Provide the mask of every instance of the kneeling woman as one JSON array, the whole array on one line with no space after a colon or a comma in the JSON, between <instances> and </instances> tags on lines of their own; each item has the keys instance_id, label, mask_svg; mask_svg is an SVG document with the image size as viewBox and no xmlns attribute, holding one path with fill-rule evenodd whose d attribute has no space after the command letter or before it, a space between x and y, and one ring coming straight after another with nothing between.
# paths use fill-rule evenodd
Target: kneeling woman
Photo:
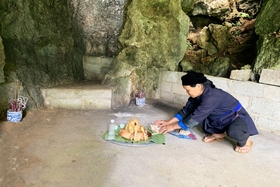
<instances>
[{"instance_id":1,"label":"kneeling woman","mask_svg":"<svg viewBox=\"0 0 280 187\"><path fill-rule=\"evenodd\" d=\"M203 140L206 143L223 140L227 134L231 138L237 141L235 151L239 153L245 153L249 152L253 144L253 143L249 138L250 136L258 134L258 132L252 119L246 110L242 106L238 100L228 93L220 89L216 88L214 84L201 73L191 71L181 77L183 87L188 95L190 96L185 106L172 118L168 120L155 120L154 125L161 125L160 132L165 133L178 129L185 129L192 128L197 125L200 125L206 135Z\"/></svg>"}]
</instances>

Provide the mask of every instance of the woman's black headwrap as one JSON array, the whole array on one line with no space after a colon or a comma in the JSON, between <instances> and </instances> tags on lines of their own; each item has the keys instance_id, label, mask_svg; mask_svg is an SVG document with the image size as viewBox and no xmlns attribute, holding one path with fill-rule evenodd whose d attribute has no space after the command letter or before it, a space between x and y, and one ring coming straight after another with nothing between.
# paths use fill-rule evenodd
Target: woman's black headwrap
<instances>
[{"instance_id":1,"label":"woman's black headwrap","mask_svg":"<svg viewBox=\"0 0 280 187\"><path fill-rule=\"evenodd\" d=\"M188 71L185 75L181 77L182 83L183 86L190 85L202 84L206 82L207 80L207 79L204 75L203 73L200 73L192 71Z\"/></svg>"}]
</instances>

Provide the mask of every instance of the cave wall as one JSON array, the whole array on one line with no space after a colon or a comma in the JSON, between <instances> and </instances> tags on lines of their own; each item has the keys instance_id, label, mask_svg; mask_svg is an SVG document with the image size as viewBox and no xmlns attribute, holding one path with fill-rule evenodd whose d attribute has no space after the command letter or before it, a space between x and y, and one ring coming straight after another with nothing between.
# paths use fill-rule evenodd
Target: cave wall
<instances>
[{"instance_id":1,"label":"cave wall","mask_svg":"<svg viewBox=\"0 0 280 187\"><path fill-rule=\"evenodd\" d=\"M83 63L84 75L86 80L92 80L100 82L104 79L106 73L107 73L113 59L119 52L118 43L118 37L122 28L123 20L123 12L125 0L97 0L93 1L81 0L70 0L71 15L75 19L78 26L81 30L83 36L82 40L85 46L85 53L83 59Z\"/></svg>"},{"instance_id":2,"label":"cave wall","mask_svg":"<svg viewBox=\"0 0 280 187\"><path fill-rule=\"evenodd\" d=\"M193 70L202 72L209 75L224 77L229 77L231 70L240 69L245 66L251 66L254 64L256 53L256 47L257 37L254 30L254 26L257 15L261 8L261 1L257 0L238 0L234 1L226 0L218 0L214 1L208 0L195 0L193 9L187 13L190 17L192 23L188 37L189 46L182 61L180 62L178 70L182 71Z\"/></svg>"},{"instance_id":3,"label":"cave wall","mask_svg":"<svg viewBox=\"0 0 280 187\"><path fill-rule=\"evenodd\" d=\"M119 50L117 45L118 41L118 36L120 32L123 22L123 7L126 0L96 0L92 1L84 0L70 0L69 3L71 11L71 16L75 19L78 26L81 30L83 37L83 41L85 45L86 50L84 55L98 57L102 56L109 57L114 57L118 54Z\"/></svg>"},{"instance_id":4,"label":"cave wall","mask_svg":"<svg viewBox=\"0 0 280 187\"><path fill-rule=\"evenodd\" d=\"M8 101L13 98L16 92L29 98L28 104L27 108L37 108L43 106L43 100L40 89L42 87L47 87L82 80L84 77L83 72L82 59L85 49L81 33L70 14L68 0L53 0L49 1L41 0L26 0L22 1L12 0L2 0L0 6L0 17L1 23L0 36L2 37L5 54L5 63L4 72L5 78L4 83L0 84L0 111L6 110L8 106Z\"/></svg>"},{"instance_id":5,"label":"cave wall","mask_svg":"<svg viewBox=\"0 0 280 187\"><path fill-rule=\"evenodd\" d=\"M151 96L158 86L152 82L157 79L160 69L183 71L190 69L198 70L211 75L224 76L232 69L237 69L248 63L252 66L254 72L259 75L263 68L279 69L278 51L279 47L279 0L238 0L234 1L228 0L188 0L174 1L164 0L152 2L148 1L118 0L98 0L94 1L82 0L25 0L21 1L13 0L1 0L0 5L0 34L3 46L0 45L0 88L0 112L7 110L7 101L13 97L17 87L19 93L29 98L28 108L41 108L44 102L39 88L79 81L84 79L83 59L89 59L93 63L100 62L100 58L113 58L113 63L105 78L104 83L113 83L117 80L122 90L127 84L130 88L125 91L126 102L133 97L134 92L144 87ZM183 21L183 16L190 17L190 21ZM187 42L184 42L186 33L188 33ZM124 6L136 4L140 7L130 6ZM91 77L101 77L96 75L87 75ZM232 45L241 44L233 49ZM175 42L178 48L172 47ZM187 49L182 56L183 48ZM106 72L109 63L106 61ZM104 68L101 64L96 67ZM121 63L124 59L127 63ZM229 46L225 45L228 40ZM222 33L227 34L220 37Z\"/></svg>"},{"instance_id":6,"label":"cave wall","mask_svg":"<svg viewBox=\"0 0 280 187\"><path fill-rule=\"evenodd\" d=\"M4 46L2 42L2 38L0 36L0 84L5 82L4 77L4 69L3 71L5 64L5 59Z\"/></svg>"},{"instance_id":7,"label":"cave wall","mask_svg":"<svg viewBox=\"0 0 280 187\"><path fill-rule=\"evenodd\" d=\"M103 84L113 86L113 93L112 106L115 107L129 104L131 99L140 91L144 91L147 97L152 97L157 87L158 74L160 69L172 70L176 70L178 63L182 58L187 47L186 42L190 21L188 16L183 11L179 0L167 1L169 0L156 0L152 1L148 0L136 1L126 1L124 16L125 15L124 25L119 37L121 51L120 52L113 61L109 71L106 75Z\"/></svg>"},{"instance_id":8,"label":"cave wall","mask_svg":"<svg viewBox=\"0 0 280 187\"><path fill-rule=\"evenodd\" d=\"M256 29L256 33L258 34L259 38L257 45L258 54L254 66L254 71L261 75L262 69L280 70L280 13L279 15L280 7L280 1L276 0L269 0L264 3L261 11L258 16L255 27Z\"/></svg>"}]
</instances>

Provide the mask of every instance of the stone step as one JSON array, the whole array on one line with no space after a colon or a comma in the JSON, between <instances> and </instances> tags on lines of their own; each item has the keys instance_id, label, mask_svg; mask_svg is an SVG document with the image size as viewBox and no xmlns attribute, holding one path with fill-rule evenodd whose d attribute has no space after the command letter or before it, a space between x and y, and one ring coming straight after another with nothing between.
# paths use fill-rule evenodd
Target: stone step
<instances>
[{"instance_id":1,"label":"stone step","mask_svg":"<svg viewBox=\"0 0 280 187\"><path fill-rule=\"evenodd\" d=\"M109 87L100 85L98 82L90 81L81 82L53 87L49 88L41 88L42 94L44 98L44 103L47 108L52 109L57 109L61 108L66 109L93 110L102 110L111 109L112 89Z\"/></svg>"}]
</instances>

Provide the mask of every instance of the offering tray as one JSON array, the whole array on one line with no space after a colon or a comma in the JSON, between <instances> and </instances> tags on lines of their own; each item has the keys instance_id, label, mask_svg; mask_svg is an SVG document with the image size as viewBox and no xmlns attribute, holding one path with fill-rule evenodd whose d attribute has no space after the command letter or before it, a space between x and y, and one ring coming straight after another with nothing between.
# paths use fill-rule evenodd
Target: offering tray
<instances>
[{"instance_id":1,"label":"offering tray","mask_svg":"<svg viewBox=\"0 0 280 187\"><path fill-rule=\"evenodd\" d=\"M148 140L144 141L135 142L124 138L119 135L119 131L123 128L117 128L115 131L115 139L113 140L108 140L108 131L105 132L103 136L104 139L112 143L125 146L138 147L145 146L149 146L155 144L165 144L165 135L161 134L153 134L153 133L149 127L144 127L147 129L148 133Z\"/></svg>"}]
</instances>

